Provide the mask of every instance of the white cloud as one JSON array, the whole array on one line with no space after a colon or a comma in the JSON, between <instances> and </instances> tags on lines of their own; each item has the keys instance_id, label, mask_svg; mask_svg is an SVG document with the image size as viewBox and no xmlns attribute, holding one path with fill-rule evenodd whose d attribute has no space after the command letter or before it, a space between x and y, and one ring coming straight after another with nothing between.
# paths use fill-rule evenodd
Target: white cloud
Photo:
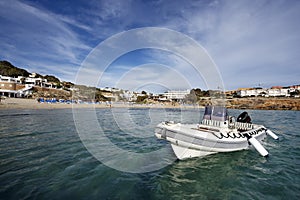
<instances>
[{"instance_id":1,"label":"white cloud","mask_svg":"<svg viewBox=\"0 0 300 200\"><path fill-rule=\"evenodd\" d=\"M10 3L4 1L0 1L0 21L5 29L0 29L1 46L3 50L0 54L3 58L18 63L24 63L37 70L40 65L46 71L56 65L62 68L57 76L70 77L84 59L91 49L89 46L95 46L103 40L118 32L138 27L151 26L165 27L180 31L192 37L206 48L218 66L227 89L233 89L243 86L254 86L259 83L264 83L267 87L273 84L299 84L298 56L300 39L300 27L297 21L300 17L300 2L296 1L219 1L214 1L119 1L89 1L84 8L77 8L76 4L72 5L80 11L80 15L67 15L51 12L45 7L36 7L34 3L28 4L21 2ZM160 63L158 59L164 64L179 72L191 77L195 72L186 62L174 55L162 54L154 54L152 56L156 63ZM121 52L123 47L130 43L136 46L134 37L123 43L111 47L112 53L116 50ZM205 87L204 81L202 77L190 79L193 86ZM193 50L182 41L178 40L174 44L188 52ZM161 35L152 39L170 42L170 35ZM124 69L116 72L110 76L119 76L124 73ZM115 81L113 77L108 79Z\"/></svg>"},{"instance_id":2,"label":"white cloud","mask_svg":"<svg viewBox=\"0 0 300 200\"><path fill-rule=\"evenodd\" d=\"M2 25L6 28L1 28L0 33L1 41L4 45L2 47L3 55L4 59L8 59L9 61L18 63L22 60L23 65L30 65L29 68L36 69L40 66L45 66L48 62L58 70L64 67L66 71L76 65L78 66L81 62L81 52L91 49L79 40L76 33L73 32L65 22L67 18L61 19L56 15L45 10L42 10L18 1L12 3L8 2L1 2L0 14L2 17ZM43 65L39 64L43 61Z\"/></svg>"},{"instance_id":3,"label":"white cloud","mask_svg":"<svg viewBox=\"0 0 300 200\"><path fill-rule=\"evenodd\" d=\"M298 65L299 61L298 57L300 38L300 26L296 19L300 18L300 2L264 1L215 1L210 5L202 5L198 4L199 11L193 12L184 12L179 19L174 19L166 20L165 25L176 30L180 30L184 32L195 39L206 48L219 67L227 89L233 89L243 86L254 86L260 83L264 83L266 87L276 84L297 84L299 75Z\"/></svg>"},{"instance_id":4,"label":"white cloud","mask_svg":"<svg viewBox=\"0 0 300 200\"><path fill-rule=\"evenodd\" d=\"M95 48L91 54L90 54L82 65L88 69L96 69L102 72L107 70L106 68L119 57L127 53L141 49L158 49L156 54L155 51L148 51L153 60L143 60L147 63L151 62L155 71L155 64L164 64L171 67L175 71L184 77L189 77L186 79L193 83L191 85L196 87L202 78L206 85L210 89L215 89L219 87L223 88L223 84L218 72L214 64L207 54L205 50L190 38L172 30L160 28L143 28L128 31L114 36L108 39ZM149 78L154 82L159 80L159 78L166 75L163 73L155 79L149 76L152 73L141 73L141 75L136 78L127 79L131 84L138 79L140 82L142 77L145 83ZM121 76L123 72L118 66L119 70L111 69L110 76ZM168 76L164 80L174 83L174 77ZM132 61L132 66L136 65L135 60L139 60L139 54L136 54L136 58ZM109 78L104 81L110 80L115 81L114 79ZM102 76L98 73L93 75ZM180 85L175 84L173 88ZM180 86L181 89L185 87ZM113 82L109 84L115 84Z\"/></svg>"},{"instance_id":5,"label":"white cloud","mask_svg":"<svg viewBox=\"0 0 300 200\"><path fill-rule=\"evenodd\" d=\"M130 90L135 91L145 86L154 85L158 85L164 88L173 89L184 89L191 88L189 81L184 75L179 73L171 67L159 64L152 63L134 67L129 71L124 74L118 79L115 86L119 88L129 89Z\"/></svg>"}]
</instances>

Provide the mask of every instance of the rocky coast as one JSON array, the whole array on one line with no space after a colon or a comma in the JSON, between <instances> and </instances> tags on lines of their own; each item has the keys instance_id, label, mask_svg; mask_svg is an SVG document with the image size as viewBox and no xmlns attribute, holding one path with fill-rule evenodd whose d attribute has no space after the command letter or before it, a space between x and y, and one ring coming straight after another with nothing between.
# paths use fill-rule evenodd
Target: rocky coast
<instances>
[{"instance_id":1,"label":"rocky coast","mask_svg":"<svg viewBox=\"0 0 300 200\"><path fill-rule=\"evenodd\" d=\"M273 97L271 98L255 97L253 98L239 98L227 99L227 106L228 108L237 109L246 109L265 110L300 110L300 98L280 98L282 97L275 98Z\"/></svg>"},{"instance_id":2,"label":"rocky coast","mask_svg":"<svg viewBox=\"0 0 300 200\"><path fill-rule=\"evenodd\" d=\"M229 97L225 99L226 105L227 108L232 109L245 109L264 110L300 110L300 98L275 97L257 97L237 98ZM198 102L200 106L204 106L210 104L211 104L211 98L203 98Z\"/></svg>"}]
</instances>

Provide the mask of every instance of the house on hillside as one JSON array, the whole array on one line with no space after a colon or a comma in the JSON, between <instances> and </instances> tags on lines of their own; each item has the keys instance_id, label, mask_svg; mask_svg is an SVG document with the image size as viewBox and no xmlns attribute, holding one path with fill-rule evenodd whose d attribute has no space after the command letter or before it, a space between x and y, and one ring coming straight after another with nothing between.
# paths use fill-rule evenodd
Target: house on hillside
<instances>
[{"instance_id":1,"label":"house on hillside","mask_svg":"<svg viewBox=\"0 0 300 200\"><path fill-rule=\"evenodd\" d=\"M265 97L289 97L292 90L288 87L276 86L274 86L269 89L259 88L239 88L237 91L237 96L244 97L256 97L260 96Z\"/></svg>"},{"instance_id":2,"label":"house on hillside","mask_svg":"<svg viewBox=\"0 0 300 200\"><path fill-rule=\"evenodd\" d=\"M264 96L267 92L267 90L266 89L258 88L239 88L237 91L237 96L244 97L251 97Z\"/></svg>"},{"instance_id":3,"label":"house on hillside","mask_svg":"<svg viewBox=\"0 0 300 200\"><path fill-rule=\"evenodd\" d=\"M17 78L6 76L4 76L0 75L0 94L1 96L14 97L25 97L31 95L33 91L33 87L39 87L56 89L57 88L55 83L49 83L46 79L42 78L38 78L33 74L32 74L28 77L18 76Z\"/></svg>"},{"instance_id":4,"label":"house on hillside","mask_svg":"<svg viewBox=\"0 0 300 200\"><path fill-rule=\"evenodd\" d=\"M24 97L30 94L31 94L30 88L27 88L26 85L22 84L20 79L21 77L16 78L5 76L0 75L0 94L1 96L14 97Z\"/></svg>"}]
</instances>

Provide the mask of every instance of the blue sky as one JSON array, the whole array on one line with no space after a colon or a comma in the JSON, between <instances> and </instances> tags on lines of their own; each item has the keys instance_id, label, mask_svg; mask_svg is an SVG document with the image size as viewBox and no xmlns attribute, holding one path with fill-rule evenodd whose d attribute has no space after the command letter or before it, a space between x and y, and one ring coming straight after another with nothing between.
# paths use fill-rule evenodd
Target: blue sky
<instances>
[{"instance_id":1,"label":"blue sky","mask_svg":"<svg viewBox=\"0 0 300 200\"><path fill-rule=\"evenodd\" d=\"M267 87L275 85L289 85L300 84L299 78L300 74L299 66L300 56L300 1L266 1L262 0L254 1L232 1L228 0L224 1L178 1L174 0L138 1L129 0L85 1L55 1L47 0L31 1L27 0L19 1L12 1L0 0L0 46L1 44L0 59L9 61L13 64L33 72L44 74L53 74L63 80L74 82L79 68L91 51L100 43L115 34L135 28L152 27L168 28L182 33L192 38L205 48L217 66L221 76L226 90L235 89L242 87L252 87L260 85ZM181 58L168 52L157 50L146 49L128 53L113 62L105 72L103 79L99 82L99 86L116 86L126 89L141 89L149 87L143 86L143 81L151 78L153 84L163 76L168 85L160 87L171 89L181 89L195 87L206 89L205 80L193 78L189 80L189 74L193 73L189 64ZM181 80L177 77L186 77Z\"/></svg>"}]
</instances>

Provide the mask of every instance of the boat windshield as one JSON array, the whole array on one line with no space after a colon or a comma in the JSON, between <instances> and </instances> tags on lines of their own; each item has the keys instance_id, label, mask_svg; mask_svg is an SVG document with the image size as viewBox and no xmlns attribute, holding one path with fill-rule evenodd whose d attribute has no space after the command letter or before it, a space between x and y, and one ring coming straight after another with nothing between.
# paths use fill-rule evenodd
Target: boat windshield
<instances>
[{"instance_id":1,"label":"boat windshield","mask_svg":"<svg viewBox=\"0 0 300 200\"><path fill-rule=\"evenodd\" d=\"M205 119L219 121L226 121L227 115L227 111L226 107L220 106L207 106L206 105L204 114L203 119Z\"/></svg>"}]
</instances>

